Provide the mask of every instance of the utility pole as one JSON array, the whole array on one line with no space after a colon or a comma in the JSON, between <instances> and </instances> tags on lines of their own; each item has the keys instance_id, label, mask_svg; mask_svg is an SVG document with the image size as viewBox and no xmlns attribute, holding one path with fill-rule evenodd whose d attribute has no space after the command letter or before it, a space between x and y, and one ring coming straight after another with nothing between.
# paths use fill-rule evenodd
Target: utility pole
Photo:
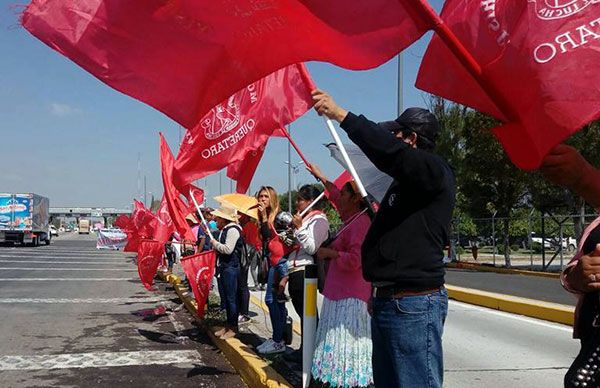
<instances>
[{"instance_id":1,"label":"utility pole","mask_svg":"<svg viewBox=\"0 0 600 388\"><path fill-rule=\"evenodd\" d=\"M146 175L144 175L144 194L143 198L144 200L144 204L148 209L147 196L147 184Z\"/></svg>"},{"instance_id":2,"label":"utility pole","mask_svg":"<svg viewBox=\"0 0 600 388\"><path fill-rule=\"evenodd\" d=\"M222 195L222 171L223 170L219 171L219 195Z\"/></svg>"},{"instance_id":3,"label":"utility pole","mask_svg":"<svg viewBox=\"0 0 600 388\"><path fill-rule=\"evenodd\" d=\"M403 70L404 64L403 57L402 53L398 53L398 74L397 78L398 80L397 91L397 95L398 99L397 100L398 104L397 109L398 109L397 113L398 117L404 111L403 104L404 106L403 97L403 76L404 68Z\"/></svg>"},{"instance_id":4,"label":"utility pole","mask_svg":"<svg viewBox=\"0 0 600 388\"><path fill-rule=\"evenodd\" d=\"M138 200L142 201L141 188L141 153L138 153L137 168L137 196Z\"/></svg>"}]
</instances>

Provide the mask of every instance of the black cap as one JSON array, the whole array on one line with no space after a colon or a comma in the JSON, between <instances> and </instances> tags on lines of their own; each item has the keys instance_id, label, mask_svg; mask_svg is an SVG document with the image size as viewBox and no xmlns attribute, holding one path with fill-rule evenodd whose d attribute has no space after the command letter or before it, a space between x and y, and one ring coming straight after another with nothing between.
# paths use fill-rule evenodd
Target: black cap
<instances>
[{"instance_id":1,"label":"black cap","mask_svg":"<svg viewBox=\"0 0 600 388\"><path fill-rule=\"evenodd\" d=\"M427 109L413 107L407 109L396 119L392 121L381 122L377 125L395 134L397 132L406 130L417 133L417 135L425 138L434 144L435 144L440 128L437 118Z\"/></svg>"}]
</instances>

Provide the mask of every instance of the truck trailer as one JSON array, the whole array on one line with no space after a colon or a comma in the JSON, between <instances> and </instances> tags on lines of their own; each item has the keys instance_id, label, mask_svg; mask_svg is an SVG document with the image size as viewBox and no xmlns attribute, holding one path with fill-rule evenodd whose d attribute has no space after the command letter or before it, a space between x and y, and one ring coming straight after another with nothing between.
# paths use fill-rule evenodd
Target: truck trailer
<instances>
[{"instance_id":1,"label":"truck trailer","mask_svg":"<svg viewBox=\"0 0 600 388\"><path fill-rule=\"evenodd\" d=\"M51 234L49 228L50 221L49 204L49 199L33 193L15 194L0 193L0 243L9 242L24 244L30 244L36 246L43 242L49 246L51 239Z\"/></svg>"}]
</instances>

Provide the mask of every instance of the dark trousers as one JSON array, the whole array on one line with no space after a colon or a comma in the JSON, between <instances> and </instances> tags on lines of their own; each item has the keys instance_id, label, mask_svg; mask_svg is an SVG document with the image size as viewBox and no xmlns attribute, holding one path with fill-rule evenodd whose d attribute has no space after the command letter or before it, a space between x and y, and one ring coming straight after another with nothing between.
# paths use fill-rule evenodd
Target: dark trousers
<instances>
[{"instance_id":1,"label":"dark trousers","mask_svg":"<svg viewBox=\"0 0 600 388\"><path fill-rule=\"evenodd\" d=\"M223 288L223 285L222 270L219 266L217 269L217 286L219 294L220 300L220 307L221 311L226 309L226 305L225 292Z\"/></svg>"},{"instance_id":2,"label":"dark trousers","mask_svg":"<svg viewBox=\"0 0 600 388\"><path fill-rule=\"evenodd\" d=\"M300 318L301 327L303 331L304 295L304 270L300 270L289 274L288 287L289 292L294 308L296 312ZM317 323L318 321L318 312L317 314Z\"/></svg>"},{"instance_id":3,"label":"dark trousers","mask_svg":"<svg viewBox=\"0 0 600 388\"><path fill-rule=\"evenodd\" d=\"M240 268L237 266L229 266L221 269L221 279L224 295L227 319L227 324L231 327L237 328L238 324L238 313L237 298L238 280L240 272Z\"/></svg>"},{"instance_id":4,"label":"dark trousers","mask_svg":"<svg viewBox=\"0 0 600 388\"><path fill-rule=\"evenodd\" d=\"M238 280L238 285L237 300L239 312L240 315L249 316L249 310L250 294L248 286L248 277L249 267L247 266L245 267L240 267L240 274Z\"/></svg>"}]
</instances>

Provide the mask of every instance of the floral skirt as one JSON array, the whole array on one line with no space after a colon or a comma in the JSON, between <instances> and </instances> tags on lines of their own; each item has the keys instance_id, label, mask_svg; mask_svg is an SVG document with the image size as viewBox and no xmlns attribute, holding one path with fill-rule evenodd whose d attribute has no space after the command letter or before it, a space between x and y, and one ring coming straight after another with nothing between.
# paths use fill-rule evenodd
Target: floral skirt
<instances>
[{"instance_id":1,"label":"floral skirt","mask_svg":"<svg viewBox=\"0 0 600 388\"><path fill-rule=\"evenodd\" d=\"M358 299L351 298L334 301L324 298L321 317L317 329L313 362L311 371L313 379L319 384L335 387L365 387L373 384L372 359L371 324L366 302Z\"/></svg>"}]
</instances>

